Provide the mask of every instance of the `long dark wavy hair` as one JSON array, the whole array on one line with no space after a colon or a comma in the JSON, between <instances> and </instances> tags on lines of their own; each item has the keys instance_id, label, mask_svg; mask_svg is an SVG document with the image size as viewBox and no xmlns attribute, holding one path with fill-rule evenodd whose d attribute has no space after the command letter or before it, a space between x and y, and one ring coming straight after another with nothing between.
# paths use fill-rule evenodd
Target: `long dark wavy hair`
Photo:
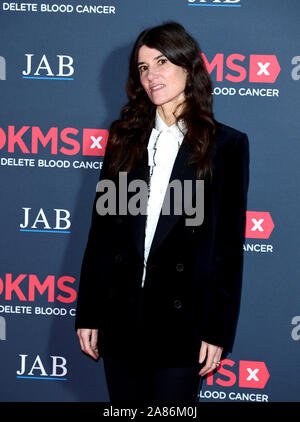
<instances>
[{"instance_id":1,"label":"long dark wavy hair","mask_svg":"<svg viewBox=\"0 0 300 422\"><path fill-rule=\"evenodd\" d=\"M121 110L120 117L111 124L109 139L106 152L108 156L108 175L115 176L120 171L130 171L147 147L148 138L155 122L156 106L151 102L140 81L138 66L138 57L139 49L144 45L150 48L155 48L168 58L170 62L187 70L187 77L185 91L185 101L180 113L176 117L176 121L183 119L187 128L187 141L192 148L187 164L196 164L196 177L200 179L205 177L208 171L212 177L211 149L214 143L216 128L216 122L213 116L212 105L212 83L203 61L200 48L196 41L187 32L182 25L176 22L168 22L161 25L146 29L138 36L130 56L129 75L126 88L129 101Z\"/></svg>"}]
</instances>

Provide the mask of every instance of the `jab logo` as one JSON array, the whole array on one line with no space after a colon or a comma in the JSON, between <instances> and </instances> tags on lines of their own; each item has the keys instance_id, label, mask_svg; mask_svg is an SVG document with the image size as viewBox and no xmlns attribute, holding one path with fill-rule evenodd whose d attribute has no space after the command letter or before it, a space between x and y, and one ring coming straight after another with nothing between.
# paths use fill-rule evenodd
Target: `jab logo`
<instances>
[{"instance_id":1,"label":"jab logo","mask_svg":"<svg viewBox=\"0 0 300 422\"><path fill-rule=\"evenodd\" d=\"M246 60L246 56L239 54L231 54L225 59L224 54L220 53L216 54L214 58L210 61L207 58L204 53L200 53L203 59L208 72L210 75L216 68L216 81L219 82L223 81L224 79L234 83L244 82L248 77L248 81L252 83L274 83L279 75L281 68L275 55L258 55L254 54L250 56L248 60ZM230 72L234 72L234 75Z\"/></svg>"},{"instance_id":2,"label":"jab logo","mask_svg":"<svg viewBox=\"0 0 300 422\"><path fill-rule=\"evenodd\" d=\"M32 232L65 233L71 233L69 229L71 225L70 218L70 212L65 209L54 209L50 216L46 217L46 213L41 207L37 213L33 213L31 208L23 207L24 212L23 223L20 224L20 231ZM51 222L50 220L51 218L55 222L54 226L50 226L49 222Z\"/></svg>"},{"instance_id":3,"label":"jab logo","mask_svg":"<svg viewBox=\"0 0 300 422\"><path fill-rule=\"evenodd\" d=\"M78 154L82 148L83 155L96 156L104 156L109 132L105 129L83 129L82 136L82 147L78 129L74 128L65 128L59 131L58 127L52 127L45 133L37 126L23 126L19 129L12 125L9 125L6 132L3 128L0 128L0 150L7 146L7 153L15 153L20 151L26 154L38 154L42 148L45 149L47 148L50 154L54 155L61 154L71 156Z\"/></svg>"},{"instance_id":4,"label":"jab logo","mask_svg":"<svg viewBox=\"0 0 300 422\"><path fill-rule=\"evenodd\" d=\"M73 59L71 56L63 55L57 55L57 61L53 62L51 67L48 59L45 54L35 63L35 59L34 54L25 54L26 60L26 70L22 70L23 79L44 79L67 80L73 80L74 69L73 64ZM52 70L55 68L56 73Z\"/></svg>"},{"instance_id":5,"label":"jab logo","mask_svg":"<svg viewBox=\"0 0 300 422\"><path fill-rule=\"evenodd\" d=\"M191 6L216 6L233 7L241 7L240 0L188 0L188 5Z\"/></svg>"},{"instance_id":6,"label":"jab logo","mask_svg":"<svg viewBox=\"0 0 300 422\"><path fill-rule=\"evenodd\" d=\"M66 376L68 371L67 368L67 361L65 357L59 356L50 356L51 362L49 369L43 362L38 354L34 359L30 359L27 354L19 354L20 360L20 369L16 370L17 378L21 379L56 380L63 381L67 380Z\"/></svg>"},{"instance_id":7,"label":"jab logo","mask_svg":"<svg viewBox=\"0 0 300 422\"><path fill-rule=\"evenodd\" d=\"M227 369L227 367L234 368L235 362L229 359L223 359L221 364L216 373L217 377L215 380L213 371L207 377L207 385L211 386L215 384L225 387L230 387L236 384L238 380L238 386L244 388L253 388L262 389L265 387L270 376L269 372L264 362L256 361L239 361L239 369L237 374L231 370Z\"/></svg>"},{"instance_id":8,"label":"jab logo","mask_svg":"<svg viewBox=\"0 0 300 422\"><path fill-rule=\"evenodd\" d=\"M255 238L268 239L270 236L274 228L274 223L271 216L269 212L246 211L246 221L245 238Z\"/></svg>"}]
</instances>

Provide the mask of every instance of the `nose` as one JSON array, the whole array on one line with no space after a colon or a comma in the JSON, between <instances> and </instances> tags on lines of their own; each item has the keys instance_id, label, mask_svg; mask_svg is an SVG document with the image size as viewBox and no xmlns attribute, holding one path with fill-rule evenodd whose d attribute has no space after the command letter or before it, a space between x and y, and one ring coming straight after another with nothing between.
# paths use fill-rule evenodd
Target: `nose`
<instances>
[{"instance_id":1,"label":"nose","mask_svg":"<svg viewBox=\"0 0 300 422\"><path fill-rule=\"evenodd\" d=\"M157 73L155 69L153 67L149 67L148 70L147 77L149 81L152 81L156 76L157 78Z\"/></svg>"}]
</instances>

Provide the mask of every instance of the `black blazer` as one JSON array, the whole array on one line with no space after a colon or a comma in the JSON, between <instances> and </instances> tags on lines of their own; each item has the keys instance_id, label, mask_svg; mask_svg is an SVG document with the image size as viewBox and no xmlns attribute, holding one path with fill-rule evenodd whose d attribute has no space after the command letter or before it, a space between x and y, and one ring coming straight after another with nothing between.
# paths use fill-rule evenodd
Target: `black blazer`
<instances>
[{"instance_id":1,"label":"black blazer","mask_svg":"<svg viewBox=\"0 0 300 422\"><path fill-rule=\"evenodd\" d=\"M136 340L137 329L142 333L146 347L152 360L173 366L198 362L201 340L223 347L226 352L232 352L239 312L243 266L243 249L249 176L249 144L247 135L218 122L216 142L212 157L214 174L212 180L204 179L204 222L198 226L186 226L185 221L186 215L160 215L148 259L146 281L142 290L143 256L146 215L111 215L99 216L96 211L97 194L94 203L91 227L82 265L77 305L75 328L99 328L99 355L133 356L138 350ZM184 138L179 150L171 173L170 182L174 179L196 181L195 166L184 165L191 148ZM128 183L134 179L148 180L149 174L147 150L128 176ZM105 155L100 180L106 179L107 160ZM140 311L144 312L142 327L137 316ZM118 179L114 178L116 184L118 189ZM139 306L142 297L142 311Z\"/></svg>"}]
</instances>

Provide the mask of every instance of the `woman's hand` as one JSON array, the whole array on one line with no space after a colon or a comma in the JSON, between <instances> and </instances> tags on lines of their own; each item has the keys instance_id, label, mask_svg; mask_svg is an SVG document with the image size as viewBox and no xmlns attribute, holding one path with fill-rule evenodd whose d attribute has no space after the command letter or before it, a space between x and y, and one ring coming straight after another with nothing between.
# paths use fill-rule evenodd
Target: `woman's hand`
<instances>
[{"instance_id":1,"label":"woman's hand","mask_svg":"<svg viewBox=\"0 0 300 422\"><path fill-rule=\"evenodd\" d=\"M81 350L85 353L91 356L93 359L98 360L99 356L97 344L98 338L98 329L77 329L77 334L79 339Z\"/></svg>"},{"instance_id":2,"label":"woman's hand","mask_svg":"<svg viewBox=\"0 0 300 422\"><path fill-rule=\"evenodd\" d=\"M199 363L203 363L206 357L206 363L204 367L200 370L199 375L203 376L212 371L219 366L219 362L220 362L223 349L222 347L217 346L209 344L203 341L202 340L199 356Z\"/></svg>"}]
</instances>

